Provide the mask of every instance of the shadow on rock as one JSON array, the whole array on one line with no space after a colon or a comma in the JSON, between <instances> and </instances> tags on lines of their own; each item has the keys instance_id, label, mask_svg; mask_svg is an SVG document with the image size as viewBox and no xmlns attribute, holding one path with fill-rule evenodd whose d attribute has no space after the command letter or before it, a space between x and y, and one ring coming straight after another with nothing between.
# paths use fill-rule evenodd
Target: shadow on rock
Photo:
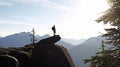
<instances>
[{"instance_id":1,"label":"shadow on rock","mask_svg":"<svg viewBox=\"0 0 120 67\"><path fill-rule=\"evenodd\" d=\"M67 50L67 49L62 46L56 45L55 43L61 39L59 35L55 35L55 36L50 37L42 40L35 44L35 49L34 47L33 52L31 58L31 65L29 66L34 67L75 67L71 58Z\"/></svg>"}]
</instances>

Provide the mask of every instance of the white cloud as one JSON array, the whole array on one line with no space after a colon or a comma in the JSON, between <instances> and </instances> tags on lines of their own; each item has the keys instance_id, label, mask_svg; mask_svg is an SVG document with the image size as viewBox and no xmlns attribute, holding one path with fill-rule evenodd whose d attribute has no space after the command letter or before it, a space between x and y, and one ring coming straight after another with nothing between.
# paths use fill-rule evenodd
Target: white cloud
<instances>
[{"instance_id":1,"label":"white cloud","mask_svg":"<svg viewBox=\"0 0 120 67\"><path fill-rule=\"evenodd\" d=\"M14 34L15 33L23 32L23 31L30 32L32 30L32 28L35 28L36 34L39 34L39 35L50 34L50 35L52 34L51 27L50 25L42 24L41 23L39 24L39 23L34 23L34 22L32 22L33 20L31 21L31 23L23 20L23 21L14 21L14 20L3 20L3 19L0 19L0 25L5 24L3 25L3 28L0 28L1 31L2 31L2 33L0 33L0 36L6 36L6 35ZM28 18L26 20L28 20ZM5 27L4 25L6 25ZM13 25L14 27L12 27ZM30 21L30 20L29 21ZM8 27L7 27L8 26Z\"/></svg>"},{"instance_id":2,"label":"white cloud","mask_svg":"<svg viewBox=\"0 0 120 67\"><path fill-rule=\"evenodd\" d=\"M55 24L57 29L57 34L59 34L64 37L69 38L76 38L89 37L94 35L98 35L98 32L103 32L104 28L104 26L100 24L98 24L94 21L96 17L96 13L98 13L105 9L106 9L106 7L104 3L106 1L102 0L89 0L91 1L85 0L81 2L83 3L79 3L82 1L80 0L72 0L70 1L75 3L74 4L70 3L72 4L68 6L62 4L56 3L58 2L53 2L49 0L11 0L18 3L23 3L33 5L41 6L57 10L59 11L59 14L55 15L48 16L50 17L44 15L43 17L29 17L17 16L15 17L21 20L21 22L19 21L2 20L0 20L0 24L6 24L4 23L8 24L21 25L25 25L26 27L33 28L33 27L37 28L37 32L41 33L42 34L46 34L50 32L51 30L52 29L48 30L48 29L52 27L51 26ZM69 0L68 1L69 3ZM48 11L49 13L49 10Z\"/></svg>"},{"instance_id":3,"label":"white cloud","mask_svg":"<svg viewBox=\"0 0 120 67\"><path fill-rule=\"evenodd\" d=\"M75 5L71 4L72 6L70 13L64 13L59 16L57 16L55 21L54 22L60 23L58 24L57 24L59 32L59 33L63 35L63 37L70 38L76 38L85 37L89 37L99 35L98 31L99 32L100 32L104 33L105 32L104 29L105 28L109 27L106 25L104 26L103 24L99 24L94 21L97 19L96 15L101 12L108 8L108 7L105 2L104 0L96 0L98 1L94 0L88 1L89 0L85 0L81 3L83 4L77 4Z\"/></svg>"},{"instance_id":4,"label":"white cloud","mask_svg":"<svg viewBox=\"0 0 120 67\"><path fill-rule=\"evenodd\" d=\"M17 3L21 3L33 5L40 6L53 9L65 11L70 11L71 10L70 7L64 6L66 5L59 4L59 2L57 3L58 2L54 2L50 0L10 0Z\"/></svg>"},{"instance_id":5,"label":"white cloud","mask_svg":"<svg viewBox=\"0 0 120 67\"><path fill-rule=\"evenodd\" d=\"M12 6L13 4L8 2L2 1L0 1L0 6Z\"/></svg>"},{"instance_id":6,"label":"white cloud","mask_svg":"<svg viewBox=\"0 0 120 67\"><path fill-rule=\"evenodd\" d=\"M0 24L8 24L17 25L30 26L39 26L36 24L29 23L22 21L18 21L6 20L0 19Z\"/></svg>"},{"instance_id":7,"label":"white cloud","mask_svg":"<svg viewBox=\"0 0 120 67\"><path fill-rule=\"evenodd\" d=\"M47 3L49 1L47 0L11 0L18 3L23 3L32 4L36 4L41 2L42 3Z\"/></svg>"}]
</instances>

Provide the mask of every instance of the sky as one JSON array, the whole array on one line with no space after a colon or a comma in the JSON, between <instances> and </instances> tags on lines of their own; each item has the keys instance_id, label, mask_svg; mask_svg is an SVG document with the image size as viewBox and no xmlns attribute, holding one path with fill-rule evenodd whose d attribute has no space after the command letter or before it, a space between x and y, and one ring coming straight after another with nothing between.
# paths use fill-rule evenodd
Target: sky
<instances>
[{"instance_id":1,"label":"sky","mask_svg":"<svg viewBox=\"0 0 120 67\"><path fill-rule=\"evenodd\" d=\"M16 33L23 32L30 32L34 27L36 34L41 36L46 34L53 35L53 33L51 29L52 26L55 25L57 34L64 38L76 39L93 37L96 36L100 35L101 33L105 33L104 28L108 28L109 26L110 25L105 25L101 23L96 23L96 21L95 21L99 16L103 14L104 11L108 8L109 8L108 3L107 5L106 0L0 0L0 36L4 36L2 37Z\"/></svg>"}]
</instances>

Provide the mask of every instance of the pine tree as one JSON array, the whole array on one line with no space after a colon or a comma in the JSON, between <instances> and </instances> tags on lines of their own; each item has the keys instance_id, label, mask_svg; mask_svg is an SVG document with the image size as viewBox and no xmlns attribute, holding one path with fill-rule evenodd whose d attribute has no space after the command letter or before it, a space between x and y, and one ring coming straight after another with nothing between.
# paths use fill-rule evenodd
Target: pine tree
<instances>
[{"instance_id":1,"label":"pine tree","mask_svg":"<svg viewBox=\"0 0 120 67\"><path fill-rule=\"evenodd\" d=\"M31 32L31 36L30 34L31 37L32 45L34 45L36 41L35 36L35 32L34 27Z\"/></svg>"},{"instance_id":2,"label":"pine tree","mask_svg":"<svg viewBox=\"0 0 120 67\"><path fill-rule=\"evenodd\" d=\"M88 59L84 60L86 64L87 63L90 62L90 67L120 67L120 0L107 0L107 1L110 6L111 7L107 10L106 11L104 14L105 15L103 15L97 19L98 24L99 22L103 22L105 24L110 24L112 27L113 28L105 29L107 33L102 36L107 37L107 42L105 42L113 45L113 46L114 47L109 50L105 50L104 47L104 43L102 40L102 50L101 52L97 52L96 55L91 57L91 59Z\"/></svg>"},{"instance_id":3,"label":"pine tree","mask_svg":"<svg viewBox=\"0 0 120 67\"><path fill-rule=\"evenodd\" d=\"M104 29L108 32L102 36L108 37L108 39L107 43L111 43L112 45L116 47L120 45L120 0L107 0L109 5L110 5L110 8L107 10L106 11L104 14L105 15L103 15L97 19L97 22L103 22L105 24L109 24L114 27L107 29Z\"/></svg>"},{"instance_id":4,"label":"pine tree","mask_svg":"<svg viewBox=\"0 0 120 67\"><path fill-rule=\"evenodd\" d=\"M102 36L109 37L107 41L107 43L111 43L114 47L115 48L111 50L113 50L112 55L114 56L114 60L116 60L112 63L117 66L113 66L116 67L120 66L120 0L107 0L110 5L110 8L106 11L104 15L99 18L98 19L97 21L99 22L104 21L102 22L106 24L107 23L112 24L110 25L114 27L112 28L106 29L104 29L108 32Z\"/></svg>"},{"instance_id":5,"label":"pine tree","mask_svg":"<svg viewBox=\"0 0 120 67\"><path fill-rule=\"evenodd\" d=\"M101 47L101 51L96 53L96 55L91 57L90 59L85 59L84 62L86 63L90 62L90 66L88 67L117 67L115 66L114 66L113 62L115 61L113 55L111 53L113 52L110 50L105 50L105 48L104 41L102 41Z\"/></svg>"}]
</instances>

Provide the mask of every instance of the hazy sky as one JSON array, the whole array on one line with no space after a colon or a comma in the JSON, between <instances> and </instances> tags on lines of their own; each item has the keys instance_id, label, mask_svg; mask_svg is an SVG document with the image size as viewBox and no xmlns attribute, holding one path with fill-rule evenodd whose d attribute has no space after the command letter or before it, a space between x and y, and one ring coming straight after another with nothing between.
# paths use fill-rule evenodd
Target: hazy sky
<instances>
[{"instance_id":1,"label":"hazy sky","mask_svg":"<svg viewBox=\"0 0 120 67\"><path fill-rule=\"evenodd\" d=\"M35 28L37 34L41 35L48 34L52 35L52 32L51 27L54 25L56 25L57 34L61 35L61 37L66 38L76 38L74 39L86 38L96 36L100 34L99 32L105 33L104 32L104 28L107 27L102 24L99 24L94 21L102 14L100 13L107 9L108 7L106 0L0 0L0 36L4 36L8 35L25 31L28 32L32 30L32 28Z\"/></svg>"}]
</instances>

